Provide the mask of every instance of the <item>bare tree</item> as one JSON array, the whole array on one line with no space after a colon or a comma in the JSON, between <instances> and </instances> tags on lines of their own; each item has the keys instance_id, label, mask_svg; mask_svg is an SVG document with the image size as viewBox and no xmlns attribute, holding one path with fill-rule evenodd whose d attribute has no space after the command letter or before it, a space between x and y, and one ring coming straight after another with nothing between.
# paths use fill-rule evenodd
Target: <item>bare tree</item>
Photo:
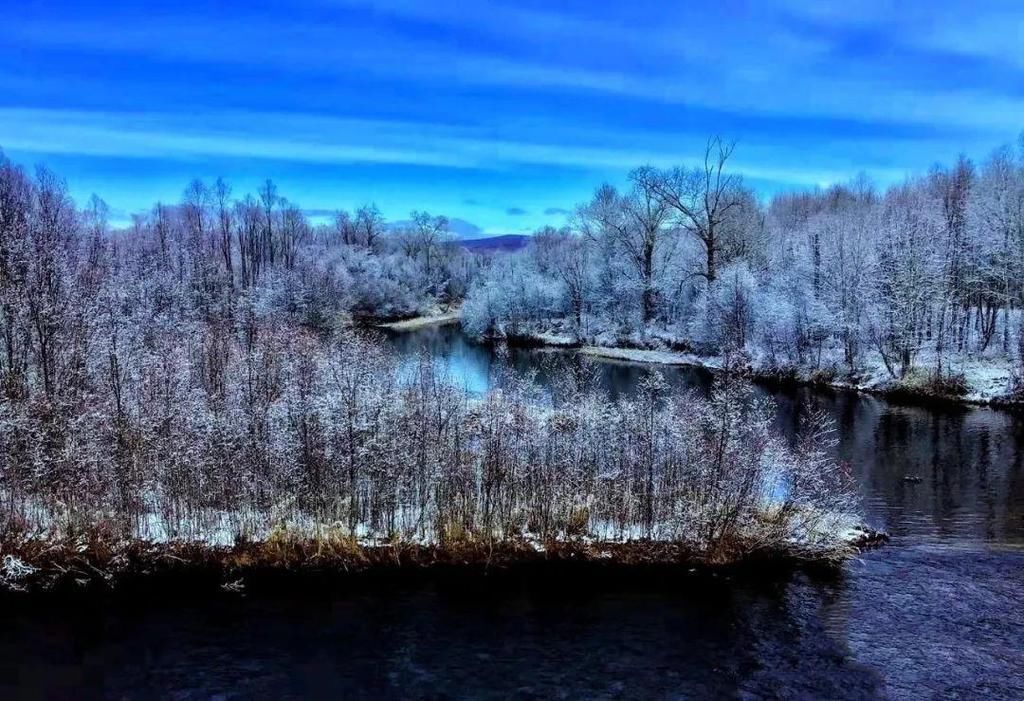
<instances>
[{"instance_id":1,"label":"bare tree","mask_svg":"<svg viewBox=\"0 0 1024 701\"><path fill-rule=\"evenodd\" d=\"M210 200L210 192L206 185L199 179L193 179L183 193L182 207L188 228L190 239L190 244L193 248L193 252L197 253L205 242L207 227L209 223L207 212Z\"/></svg>"},{"instance_id":2,"label":"bare tree","mask_svg":"<svg viewBox=\"0 0 1024 701\"><path fill-rule=\"evenodd\" d=\"M335 212L333 236L336 243L347 246L355 246L358 242L356 223L352 218L348 211L342 210Z\"/></svg>"},{"instance_id":3,"label":"bare tree","mask_svg":"<svg viewBox=\"0 0 1024 701\"><path fill-rule=\"evenodd\" d=\"M570 314L577 334L584 330L584 313L589 303L591 270L590 265L590 249L592 242L585 237L575 235L567 228L559 230L549 226L535 233L532 238L531 247L539 271L555 276L564 286Z\"/></svg>"},{"instance_id":4,"label":"bare tree","mask_svg":"<svg viewBox=\"0 0 1024 701\"><path fill-rule=\"evenodd\" d=\"M0 152L0 341L3 345L0 355L0 377L4 396L9 398L22 397L27 391L27 378L29 345L24 330L24 290L27 280L29 265L30 218L32 205L32 184L22 169L15 166Z\"/></svg>"},{"instance_id":5,"label":"bare tree","mask_svg":"<svg viewBox=\"0 0 1024 701\"><path fill-rule=\"evenodd\" d=\"M263 267L263 258L261 254L262 233L263 229L262 218L260 207L250 194L235 204L235 216L238 222L236 234L239 256L239 262L241 282L241 287L249 287L255 284L259 280Z\"/></svg>"},{"instance_id":6,"label":"bare tree","mask_svg":"<svg viewBox=\"0 0 1024 701\"><path fill-rule=\"evenodd\" d=\"M383 235L385 228L384 218L376 204L369 204L359 208L356 213L356 222L355 226L361 239L361 243L369 249L375 249L381 236Z\"/></svg>"},{"instance_id":7,"label":"bare tree","mask_svg":"<svg viewBox=\"0 0 1024 701\"><path fill-rule=\"evenodd\" d=\"M233 258L232 254L233 228L234 219L230 200L231 194L231 186L222 178L218 178L215 183L213 191L213 197L217 209L218 237L218 247L230 285L234 286Z\"/></svg>"},{"instance_id":8,"label":"bare tree","mask_svg":"<svg viewBox=\"0 0 1024 701\"><path fill-rule=\"evenodd\" d=\"M275 208L279 203L280 199L276 184L268 178L258 191L263 213L263 228L260 246L260 259L271 267L275 264L276 256L276 246L274 235Z\"/></svg>"},{"instance_id":9,"label":"bare tree","mask_svg":"<svg viewBox=\"0 0 1024 701\"><path fill-rule=\"evenodd\" d=\"M297 262L299 250L309 236L309 225L302 211L294 205L282 200L280 236L281 262L288 269L294 268Z\"/></svg>"},{"instance_id":10,"label":"bare tree","mask_svg":"<svg viewBox=\"0 0 1024 701\"><path fill-rule=\"evenodd\" d=\"M718 259L722 236L722 227L731 211L742 203L739 177L725 172L727 163L734 151L735 143L727 143L717 136L707 142L702 166L688 169L676 168L670 171L660 171L650 168L644 168L637 171L635 179L643 188L675 211L678 216L681 227L692 235L702 245L705 255L703 268L698 273L710 283L715 281L720 263Z\"/></svg>"},{"instance_id":11,"label":"bare tree","mask_svg":"<svg viewBox=\"0 0 1024 701\"><path fill-rule=\"evenodd\" d=\"M449 223L447 217L441 216L433 216L424 211L413 211L410 216L411 225L401 232L400 238L406 255L411 258L418 259L422 258L425 272L425 277L429 284L434 285L433 265L439 246L447 240Z\"/></svg>"}]
</instances>

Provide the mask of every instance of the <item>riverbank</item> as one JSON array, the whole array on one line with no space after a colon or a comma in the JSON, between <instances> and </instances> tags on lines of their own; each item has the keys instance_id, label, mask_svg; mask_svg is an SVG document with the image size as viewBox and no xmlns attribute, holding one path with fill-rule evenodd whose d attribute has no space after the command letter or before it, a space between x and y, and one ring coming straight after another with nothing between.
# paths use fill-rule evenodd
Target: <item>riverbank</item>
<instances>
[{"instance_id":1,"label":"riverbank","mask_svg":"<svg viewBox=\"0 0 1024 701\"><path fill-rule=\"evenodd\" d=\"M999 363L983 359L964 361L955 367L954 375L937 383L929 372L921 366L902 380L893 379L881 363L853 374L830 367L808 368L769 366L746 359L732 365L730 372L748 379L775 386L805 386L857 392L907 403L934 403L971 406L989 406L1007 409L1024 409L1024 398L1010 393L1012 367L1007 363ZM506 339L492 339L519 346L571 350L581 355L605 360L656 365L697 367L714 372L725 372L728 364L720 357L711 357L668 348L645 348L583 344L566 335L538 333Z\"/></svg>"},{"instance_id":2,"label":"riverbank","mask_svg":"<svg viewBox=\"0 0 1024 701\"><path fill-rule=\"evenodd\" d=\"M287 587L305 581L339 582L366 577L403 578L426 574L451 576L498 575L528 571L542 575L545 571L620 574L652 569L704 574L744 571L759 572L800 567L835 569L861 552L885 543L889 536L866 527L851 529L842 541L826 547L791 544L768 546L753 540L729 543L709 551L691 542L640 539L617 542L580 538L565 540L512 539L500 541L454 541L442 545L401 542L369 544L344 536L309 537L279 533L261 542L238 542L229 546L183 541L160 542L94 536L58 540L27 538L0 545L0 591L28 593L115 590L172 583L198 592L219 590L241 592L251 585Z\"/></svg>"}]
</instances>

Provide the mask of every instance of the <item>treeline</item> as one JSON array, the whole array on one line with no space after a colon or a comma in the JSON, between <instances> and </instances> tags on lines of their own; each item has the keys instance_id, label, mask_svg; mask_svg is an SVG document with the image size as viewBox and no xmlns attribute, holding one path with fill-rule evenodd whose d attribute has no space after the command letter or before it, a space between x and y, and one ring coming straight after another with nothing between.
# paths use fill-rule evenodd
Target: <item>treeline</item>
<instances>
[{"instance_id":1,"label":"treeline","mask_svg":"<svg viewBox=\"0 0 1024 701\"><path fill-rule=\"evenodd\" d=\"M108 232L106 205L94 196L78 220L79 234L104 243L112 253L152 267L154 272L179 280L189 279L195 289L194 302L205 315L214 306L228 307L240 296L257 296L296 316L298 321L319 329L350 317L375 320L407 317L461 301L476 266L475 259L455 243L448 230L448 218L414 210L406 222L388 223L375 205L365 205L353 213L337 210L331 223L314 226L300 208L279 194L274 182L267 180L256 193L233 199L231 188L222 178L209 185L195 179L185 190L180 204L169 206L158 203L148 215L133 215L131 228Z\"/></svg>"},{"instance_id":2,"label":"treeline","mask_svg":"<svg viewBox=\"0 0 1024 701\"><path fill-rule=\"evenodd\" d=\"M604 186L577 208L571 227L541 230L521 255L494 262L475 282L465 305L464 324L475 335L498 337L557 335L582 342L643 347L668 344L711 355L743 352L764 367L825 368L854 375L876 368L895 378L905 378L920 366L942 377L951 375L951 361L985 356L1019 367L1024 340L1019 312L1024 301L1024 152L1003 147L979 166L964 158L880 193L864 179L824 190L776 195L766 205L728 168L734 147L717 139L710 141L701 166L666 170L643 168L632 171L626 191Z\"/></svg>"}]
</instances>

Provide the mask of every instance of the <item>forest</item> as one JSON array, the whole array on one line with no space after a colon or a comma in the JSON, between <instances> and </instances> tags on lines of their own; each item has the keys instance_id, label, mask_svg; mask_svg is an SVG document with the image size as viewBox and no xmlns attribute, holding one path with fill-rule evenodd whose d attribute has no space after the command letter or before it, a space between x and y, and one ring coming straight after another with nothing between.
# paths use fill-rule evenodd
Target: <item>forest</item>
<instances>
[{"instance_id":1,"label":"forest","mask_svg":"<svg viewBox=\"0 0 1024 701\"><path fill-rule=\"evenodd\" d=\"M666 170L639 168L630 173L626 189L604 185L576 209L570 227L538 231L523 254L493 260L472 282L463 311L464 328L478 337L644 349L670 348L708 358L724 358L760 373L866 386L903 387L928 395L1008 399L1020 395L1024 337L1020 311L1024 298L1024 137L1019 148L1001 147L979 166L964 158L881 191L862 176L846 184L812 191L780 193L764 203L730 167L735 145L712 138L698 166Z\"/></svg>"}]
</instances>

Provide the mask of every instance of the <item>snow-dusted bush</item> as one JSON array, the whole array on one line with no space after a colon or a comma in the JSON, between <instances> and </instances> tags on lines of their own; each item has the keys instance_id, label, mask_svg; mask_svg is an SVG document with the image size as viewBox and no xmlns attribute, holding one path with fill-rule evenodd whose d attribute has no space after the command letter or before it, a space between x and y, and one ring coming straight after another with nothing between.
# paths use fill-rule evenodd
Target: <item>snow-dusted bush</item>
<instances>
[{"instance_id":1,"label":"snow-dusted bush","mask_svg":"<svg viewBox=\"0 0 1024 701\"><path fill-rule=\"evenodd\" d=\"M710 352L731 351L740 351L746 348L748 342L753 341L753 334L757 321L755 304L758 298L758 288L756 280L745 263L739 262L726 267L712 285L701 287L694 299L688 336L697 346Z\"/></svg>"},{"instance_id":2,"label":"snow-dusted bush","mask_svg":"<svg viewBox=\"0 0 1024 701\"><path fill-rule=\"evenodd\" d=\"M793 542L841 546L841 539L824 522L855 512L851 493L829 461L794 450L772 432L769 406L753 400L742 385L726 380L707 400L694 396L669 396L659 375L644 380L638 398L612 402L583 383L564 383L553 402L543 399L533 386L510 375L481 399L470 399L426 358L410 373L397 373L394 359L372 340L346 332L326 341L287 325L242 328L216 340L207 333L190 353L181 339L164 338L116 388L100 389L102 401L70 412L58 452L31 449L33 470L19 472L14 451L4 456L2 491L10 496L9 513L52 533L80 532L102 522L118 524L126 536L222 540L237 537L259 537L280 521L309 529L335 524L355 537L425 541L590 537L609 541L643 537L682 542L716 557L733 557L752 547L784 547ZM48 418L27 410L0 422L9 445L31 444L53 429ZM803 486L813 470L817 488Z\"/></svg>"},{"instance_id":3,"label":"snow-dusted bush","mask_svg":"<svg viewBox=\"0 0 1024 701\"><path fill-rule=\"evenodd\" d=\"M554 319L565 317L570 309L564 284L555 279L541 275L531 261L523 259L512 260L504 257L494 262L487 275L473 285L468 294L462 310L463 325L474 336L519 336L542 330Z\"/></svg>"}]
</instances>

